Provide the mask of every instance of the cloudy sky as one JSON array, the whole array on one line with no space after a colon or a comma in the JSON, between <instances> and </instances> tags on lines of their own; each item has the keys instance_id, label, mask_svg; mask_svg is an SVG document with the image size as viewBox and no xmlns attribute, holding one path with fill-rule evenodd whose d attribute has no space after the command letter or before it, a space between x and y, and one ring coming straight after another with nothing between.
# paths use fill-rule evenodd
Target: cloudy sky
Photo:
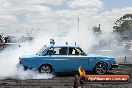
<instances>
[{"instance_id":1,"label":"cloudy sky","mask_svg":"<svg viewBox=\"0 0 132 88\"><path fill-rule=\"evenodd\" d=\"M131 7L132 5L132 1L130 0L102 0L105 4L105 9L107 10L111 10L116 8L120 8Z\"/></svg>"},{"instance_id":2,"label":"cloudy sky","mask_svg":"<svg viewBox=\"0 0 132 88\"><path fill-rule=\"evenodd\" d=\"M62 32L64 33L68 31L72 28L77 28L77 20L79 17L80 21L80 25L85 26L86 27L90 29L91 28L94 26L98 26L98 24L102 24L101 25L102 30L107 31L112 31L112 25L113 27L115 21L125 14L130 13L132 13L132 1L130 0L0 0L0 32L3 33L5 34L3 35L11 35L15 33L17 35L24 35L28 33L35 35L38 31L42 31L51 33L51 32L55 33L58 29ZM80 31L81 30L81 26L80 27Z\"/></svg>"}]
</instances>

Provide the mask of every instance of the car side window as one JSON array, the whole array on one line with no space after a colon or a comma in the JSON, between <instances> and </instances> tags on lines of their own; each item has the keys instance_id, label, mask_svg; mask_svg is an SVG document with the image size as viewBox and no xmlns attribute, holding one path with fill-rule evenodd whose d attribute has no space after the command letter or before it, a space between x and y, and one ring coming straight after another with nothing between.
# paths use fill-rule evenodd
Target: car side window
<instances>
[{"instance_id":1,"label":"car side window","mask_svg":"<svg viewBox=\"0 0 132 88\"><path fill-rule=\"evenodd\" d=\"M67 55L67 47L61 47L63 48L59 49L59 55Z\"/></svg>"},{"instance_id":2,"label":"car side window","mask_svg":"<svg viewBox=\"0 0 132 88\"><path fill-rule=\"evenodd\" d=\"M48 50L46 55L67 55L67 47L54 47L56 48L51 48Z\"/></svg>"},{"instance_id":3,"label":"car side window","mask_svg":"<svg viewBox=\"0 0 132 88\"><path fill-rule=\"evenodd\" d=\"M51 48L48 50L47 51L46 55L53 55L54 50L53 52L53 50L55 49Z\"/></svg>"},{"instance_id":4,"label":"car side window","mask_svg":"<svg viewBox=\"0 0 132 88\"><path fill-rule=\"evenodd\" d=\"M82 50L78 48L74 48L70 47L69 50L69 55L84 55L83 51Z\"/></svg>"}]
</instances>

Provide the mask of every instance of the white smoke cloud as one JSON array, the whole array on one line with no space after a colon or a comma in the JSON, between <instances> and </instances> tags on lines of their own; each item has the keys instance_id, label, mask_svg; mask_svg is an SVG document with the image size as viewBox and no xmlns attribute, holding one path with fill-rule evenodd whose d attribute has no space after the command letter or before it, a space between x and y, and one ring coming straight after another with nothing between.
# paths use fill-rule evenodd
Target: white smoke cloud
<instances>
[{"instance_id":1,"label":"white smoke cloud","mask_svg":"<svg viewBox=\"0 0 132 88\"><path fill-rule=\"evenodd\" d=\"M48 43L47 41L49 40L46 40L51 38L48 36L49 35L45 33L43 37L41 34L41 37L39 36L31 42L29 43L30 42L26 42L22 44L21 45L20 43L21 47L18 47L18 45L13 45L8 47L1 52L0 57L0 79L12 78L19 79L43 79L43 78L45 79L53 77L53 75L51 74L41 74L36 71L29 71L31 70L25 71L24 72L23 67L20 67L19 64L19 57L24 54L36 54L39 49L43 48L41 47Z\"/></svg>"},{"instance_id":2,"label":"white smoke cloud","mask_svg":"<svg viewBox=\"0 0 132 88\"><path fill-rule=\"evenodd\" d=\"M26 71L22 70L25 69L21 66L20 65L15 74L15 75L12 76L12 78L13 78L17 79L15 78L23 80L26 79L48 79L54 77L54 75L50 74L45 74L47 73L42 74L37 71L28 70Z\"/></svg>"}]
</instances>

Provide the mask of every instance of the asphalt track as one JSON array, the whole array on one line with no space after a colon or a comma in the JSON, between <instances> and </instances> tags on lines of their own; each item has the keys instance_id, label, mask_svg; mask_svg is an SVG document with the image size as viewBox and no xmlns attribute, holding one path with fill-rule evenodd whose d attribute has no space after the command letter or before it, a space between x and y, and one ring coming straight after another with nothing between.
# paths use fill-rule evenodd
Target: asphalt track
<instances>
[{"instance_id":1,"label":"asphalt track","mask_svg":"<svg viewBox=\"0 0 132 88\"><path fill-rule=\"evenodd\" d=\"M8 79L0 80L0 88L73 88L75 78L74 75L66 75L62 74L64 75L59 75L56 77L48 79L30 79L24 80L12 79ZM82 85L80 83L80 87L78 88L132 88L132 80L130 80L130 82L128 83L102 83L104 82L100 83L91 83L87 82ZM110 71L106 74L130 74L131 78L132 76L132 64L121 64L118 69L114 69L113 71Z\"/></svg>"}]
</instances>

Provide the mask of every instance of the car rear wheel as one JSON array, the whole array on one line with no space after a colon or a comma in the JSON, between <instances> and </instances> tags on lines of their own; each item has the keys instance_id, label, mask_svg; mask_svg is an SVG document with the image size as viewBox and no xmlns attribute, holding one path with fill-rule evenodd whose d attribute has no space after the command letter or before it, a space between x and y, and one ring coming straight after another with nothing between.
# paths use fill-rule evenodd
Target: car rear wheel
<instances>
[{"instance_id":1,"label":"car rear wheel","mask_svg":"<svg viewBox=\"0 0 132 88\"><path fill-rule=\"evenodd\" d=\"M39 72L42 73L52 73L53 71L52 67L49 65L41 65L39 69Z\"/></svg>"},{"instance_id":2,"label":"car rear wheel","mask_svg":"<svg viewBox=\"0 0 132 88\"><path fill-rule=\"evenodd\" d=\"M105 74L106 73L108 69L107 68L107 64L102 62L98 63L95 67L94 70L96 74Z\"/></svg>"}]
</instances>

